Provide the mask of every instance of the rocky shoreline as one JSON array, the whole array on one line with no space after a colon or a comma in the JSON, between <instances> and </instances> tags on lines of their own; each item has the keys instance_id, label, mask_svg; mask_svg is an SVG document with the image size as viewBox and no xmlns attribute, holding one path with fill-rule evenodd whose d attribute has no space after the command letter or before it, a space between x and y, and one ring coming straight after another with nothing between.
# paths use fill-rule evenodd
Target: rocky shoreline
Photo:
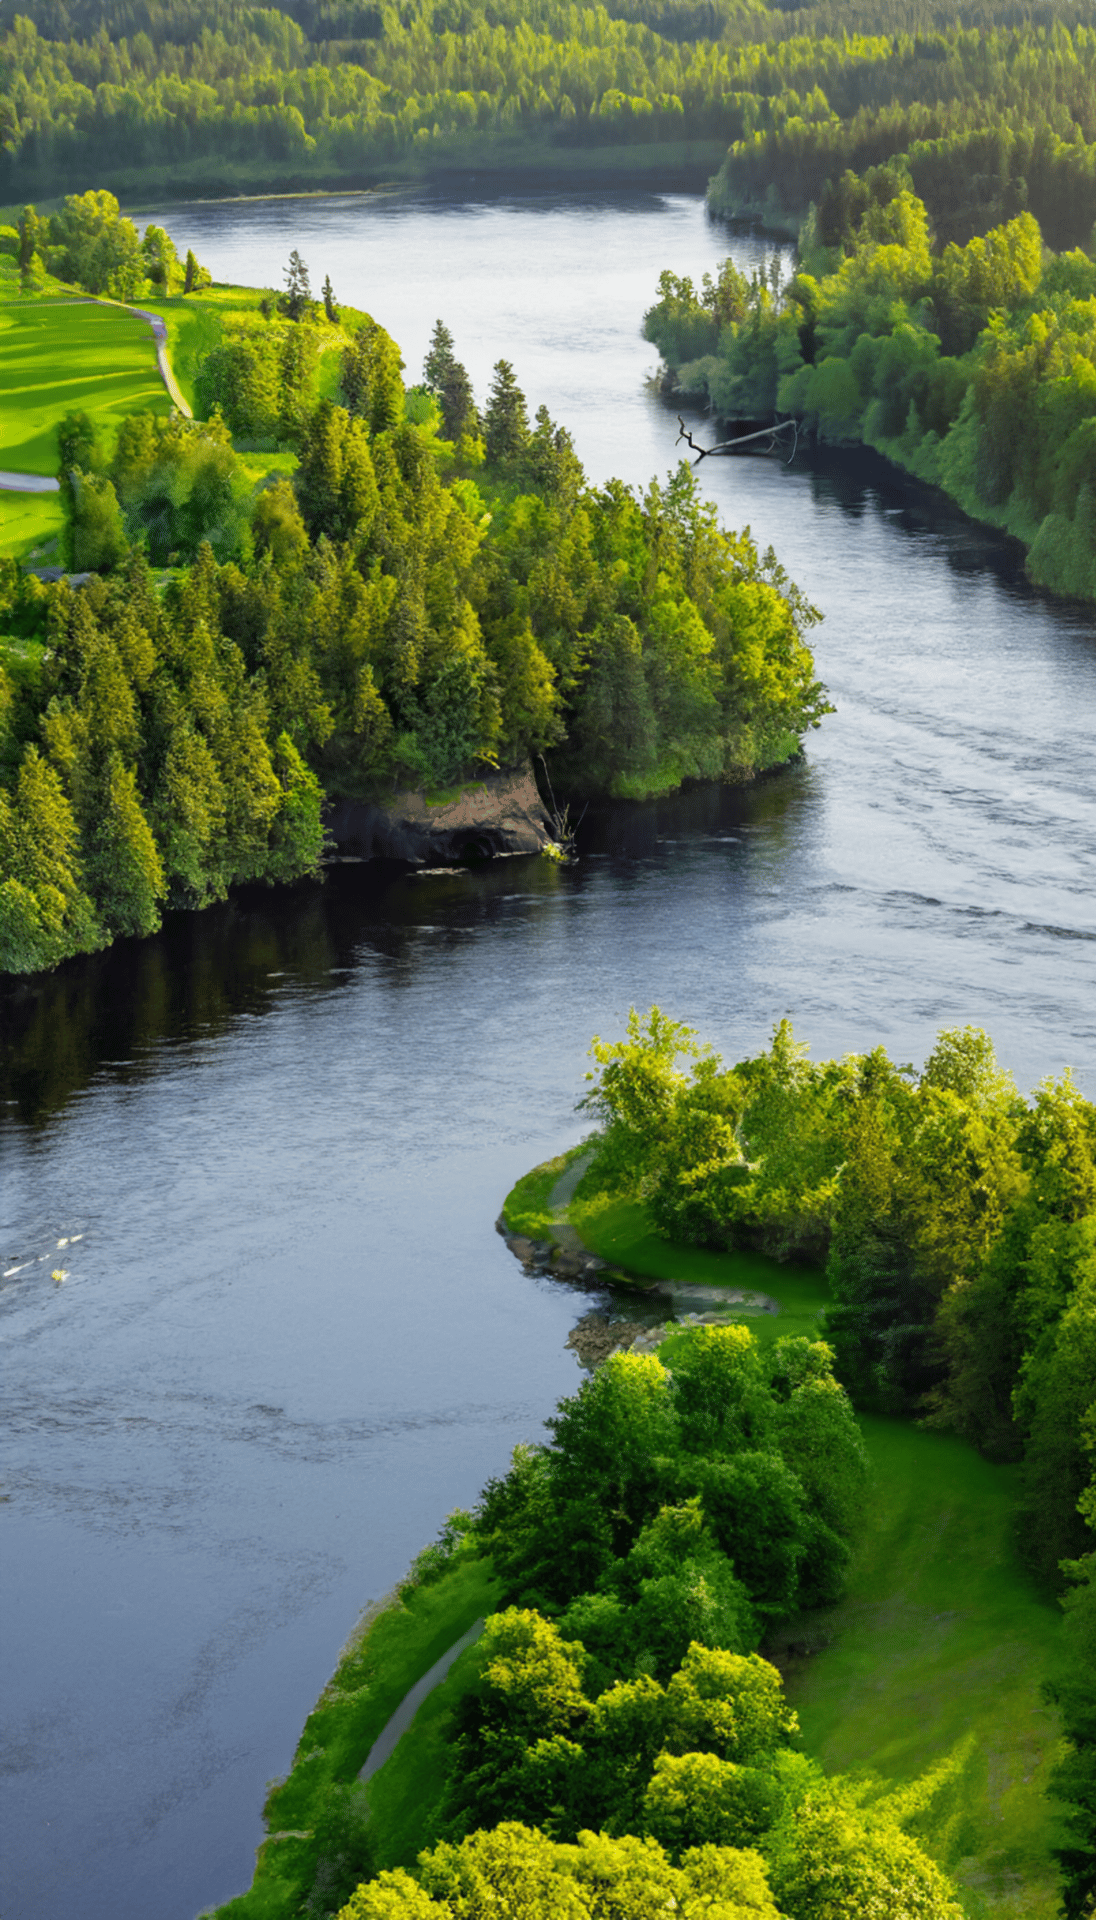
<instances>
[{"instance_id":1,"label":"rocky shoreline","mask_svg":"<svg viewBox=\"0 0 1096 1920\"><path fill-rule=\"evenodd\" d=\"M779 1313L779 1304L768 1295L748 1289L723 1290L669 1280L655 1280L629 1274L586 1249L575 1227L561 1220L552 1241L537 1241L510 1231L504 1216L500 1215L495 1228L525 1269L599 1294L620 1289L621 1299L607 1307L593 1308L579 1318L564 1344L576 1353L581 1365L592 1372L614 1352L653 1353L670 1334L693 1326L726 1324L744 1314ZM647 1315L642 1318L612 1309L626 1302ZM671 1309L656 1321L651 1317L665 1300Z\"/></svg>"},{"instance_id":2,"label":"rocky shoreline","mask_svg":"<svg viewBox=\"0 0 1096 1920\"><path fill-rule=\"evenodd\" d=\"M538 854L554 842L548 813L538 791L531 763L521 767L488 773L435 800L424 789L400 791L384 802L335 797L329 804L324 820L335 846L335 858L344 861L398 860L419 867L475 862L507 855Z\"/></svg>"}]
</instances>

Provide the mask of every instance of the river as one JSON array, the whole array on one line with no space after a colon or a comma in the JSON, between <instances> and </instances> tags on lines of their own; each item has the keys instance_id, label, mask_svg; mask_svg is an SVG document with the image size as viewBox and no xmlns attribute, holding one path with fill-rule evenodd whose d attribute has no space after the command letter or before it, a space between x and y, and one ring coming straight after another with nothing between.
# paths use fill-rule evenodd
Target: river
<instances>
[{"instance_id":1,"label":"river","mask_svg":"<svg viewBox=\"0 0 1096 1920\"><path fill-rule=\"evenodd\" d=\"M7 1412L0 1623L7 1725L4 1920L184 1920L249 1883L266 1780L287 1770L300 1727L361 1607L390 1587L452 1506L468 1501L579 1378L562 1340L584 1302L563 1287L523 1275L492 1230L502 1195L518 1174L575 1138L587 1043L656 1001L733 1055L758 1048L785 1012L817 1056L884 1043L899 1060L921 1060L941 1024L984 1024L1024 1088L1068 1065L1096 1092L1096 771L1091 746L1096 657L1093 613L1044 600L1025 585L1016 552L867 458L707 461L699 473L730 525L750 524L826 614L812 644L836 706L800 765L743 791L698 789L666 803L591 812L573 869L518 859L449 878L340 867L320 886L253 891L3 997L0 1127L4 1179L0 1235ZM530 398L570 427L591 476L640 482L674 463L676 422L648 380L656 360L638 330L661 267L700 274L727 253L755 265L763 245L708 223L699 197L625 192L468 202L410 195L168 208L155 215L220 278L278 284L291 247L396 335L414 378L436 316L445 317L482 399L494 359L505 354Z\"/></svg>"}]
</instances>

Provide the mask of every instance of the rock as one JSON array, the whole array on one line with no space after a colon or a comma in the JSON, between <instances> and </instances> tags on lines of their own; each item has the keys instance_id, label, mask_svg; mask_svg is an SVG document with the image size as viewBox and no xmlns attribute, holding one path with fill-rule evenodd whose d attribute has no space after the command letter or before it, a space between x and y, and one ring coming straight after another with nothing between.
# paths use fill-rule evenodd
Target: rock
<instances>
[{"instance_id":1,"label":"rock","mask_svg":"<svg viewBox=\"0 0 1096 1920\"><path fill-rule=\"evenodd\" d=\"M339 856L363 860L390 859L430 868L444 863L478 861L506 855L539 853L551 840L548 817L536 787L531 762L499 773L488 772L479 780L464 784L451 799L431 805L424 790L399 792L383 803L336 797L331 803L325 821Z\"/></svg>"}]
</instances>

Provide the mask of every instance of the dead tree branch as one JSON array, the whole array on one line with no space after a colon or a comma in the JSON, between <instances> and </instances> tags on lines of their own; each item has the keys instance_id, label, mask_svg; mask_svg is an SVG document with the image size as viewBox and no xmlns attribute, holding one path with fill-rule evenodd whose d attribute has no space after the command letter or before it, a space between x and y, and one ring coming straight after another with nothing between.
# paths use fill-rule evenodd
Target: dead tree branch
<instances>
[{"instance_id":1,"label":"dead tree branch","mask_svg":"<svg viewBox=\"0 0 1096 1920\"><path fill-rule=\"evenodd\" d=\"M698 465L701 459L712 454L731 453L751 442L767 438L769 442L769 451L776 451L776 435L790 428L794 435L794 444L787 464L791 463L797 449L798 435L797 421L790 418L709 448L699 447L686 427L682 416L678 416L680 430L676 444L683 439L697 456L692 465Z\"/></svg>"}]
</instances>

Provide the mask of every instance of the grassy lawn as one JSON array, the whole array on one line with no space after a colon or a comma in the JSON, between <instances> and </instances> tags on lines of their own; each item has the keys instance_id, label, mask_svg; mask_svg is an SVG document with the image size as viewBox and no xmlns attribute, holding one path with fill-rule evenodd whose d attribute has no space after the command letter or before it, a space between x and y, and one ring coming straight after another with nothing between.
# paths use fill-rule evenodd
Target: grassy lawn
<instances>
[{"instance_id":1,"label":"grassy lawn","mask_svg":"<svg viewBox=\"0 0 1096 1920\"><path fill-rule=\"evenodd\" d=\"M956 1438L922 1432L901 1421L866 1417L862 1423L876 1475L864 1536L853 1563L844 1601L834 1610L802 1616L778 1638L786 1645L827 1645L812 1657L786 1660L789 1696L800 1715L806 1748L831 1770L873 1769L893 1781L909 1780L972 1734L975 1748L952 1800L918 1836L957 1880L967 1912L978 1920L1051 1920L1057 1909L1053 1811L1043 1792L1058 1733L1057 1716L1038 1696L1059 1631L1059 1609L1036 1590L1017 1562L1011 1533L1017 1469L991 1465Z\"/></svg>"},{"instance_id":2,"label":"grassy lawn","mask_svg":"<svg viewBox=\"0 0 1096 1920\"><path fill-rule=\"evenodd\" d=\"M26 559L59 537L64 526L64 511L59 495L24 495L0 491L0 555ZM45 562L60 564L58 553L54 552L42 557Z\"/></svg>"},{"instance_id":3,"label":"grassy lawn","mask_svg":"<svg viewBox=\"0 0 1096 1920\"><path fill-rule=\"evenodd\" d=\"M818 1320L829 1299L824 1275L817 1268L779 1263L761 1254L749 1252L728 1253L674 1245L653 1231L641 1203L601 1196L573 1202L568 1216L592 1251L631 1274L715 1288L738 1288L764 1292L780 1304L780 1313L743 1316L760 1345L794 1335L819 1336ZM667 1346L667 1362L673 1359Z\"/></svg>"},{"instance_id":4,"label":"grassy lawn","mask_svg":"<svg viewBox=\"0 0 1096 1920\"><path fill-rule=\"evenodd\" d=\"M54 475L57 469L56 422L70 410L85 410L109 431L129 412L151 410L167 415L170 405L158 371L153 340L148 324L120 308L70 299L45 298L0 303L0 466L17 471Z\"/></svg>"},{"instance_id":5,"label":"grassy lawn","mask_svg":"<svg viewBox=\"0 0 1096 1920\"><path fill-rule=\"evenodd\" d=\"M550 1194L560 1176L577 1155L586 1149L580 1144L533 1169L519 1180L506 1196L502 1211L510 1231L537 1240L551 1240L553 1225L557 1217L548 1204Z\"/></svg>"},{"instance_id":6,"label":"grassy lawn","mask_svg":"<svg viewBox=\"0 0 1096 1920\"><path fill-rule=\"evenodd\" d=\"M453 1712L475 1674L478 1649L473 1645L455 1661L444 1681L429 1694L389 1759L370 1780L368 1792L370 1843L378 1870L412 1866L421 1848L432 1844L432 1819L446 1782L453 1731Z\"/></svg>"}]
</instances>

